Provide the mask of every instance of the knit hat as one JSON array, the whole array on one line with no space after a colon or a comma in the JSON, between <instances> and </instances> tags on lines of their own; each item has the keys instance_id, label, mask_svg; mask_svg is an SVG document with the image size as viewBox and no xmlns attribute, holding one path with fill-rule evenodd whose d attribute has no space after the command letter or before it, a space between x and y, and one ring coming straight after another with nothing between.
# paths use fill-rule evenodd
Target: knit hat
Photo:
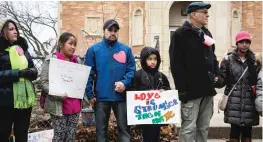
<instances>
[{"instance_id":1,"label":"knit hat","mask_svg":"<svg viewBox=\"0 0 263 142\"><path fill-rule=\"evenodd\" d=\"M236 38L236 43L238 43L240 41L245 40L249 40L251 42L252 41L252 37L251 37L250 33L249 33L245 31L240 31L242 32L237 33L236 37L235 40Z\"/></svg>"}]
</instances>

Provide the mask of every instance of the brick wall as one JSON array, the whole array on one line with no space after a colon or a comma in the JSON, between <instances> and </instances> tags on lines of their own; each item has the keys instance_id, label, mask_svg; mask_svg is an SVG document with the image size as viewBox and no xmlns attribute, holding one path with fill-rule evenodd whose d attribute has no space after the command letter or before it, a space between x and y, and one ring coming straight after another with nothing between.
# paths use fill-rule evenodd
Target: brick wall
<instances>
[{"instance_id":1,"label":"brick wall","mask_svg":"<svg viewBox=\"0 0 263 142\"><path fill-rule=\"evenodd\" d=\"M144 7L145 2L126 2L128 1L120 2L122 1L114 2L109 1L105 2L98 2L100 1L94 2L91 1L87 2L79 2L61 1L61 11L60 16L61 22L60 33L66 32L71 32L77 37L78 41L77 49L76 54L83 55L86 53L86 49L92 45L95 41L90 38L82 37L80 32L84 27L85 19L85 15L103 15L104 22L109 19L115 18L115 15L118 22L120 26L119 37L119 41L129 45L129 40L131 28L130 26L130 20L132 20L133 10L139 7L143 9L144 21L143 25L145 25L145 15L146 13ZM136 46L131 48L135 54L139 53L143 46ZM82 39L84 39L86 44L83 47L83 43ZM144 29L144 35L145 33L145 27Z\"/></svg>"},{"instance_id":2,"label":"brick wall","mask_svg":"<svg viewBox=\"0 0 263 142\"><path fill-rule=\"evenodd\" d=\"M242 3L242 30L245 30L251 33L253 38L251 49L255 52L262 52L262 2L258 1L257 2L253 1L245 1L243 2Z\"/></svg>"},{"instance_id":3,"label":"brick wall","mask_svg":"<svg viewBox=\"0 0 263 142\"><path fill-rule=\"evenodd\" d=\"M120 41L128 45L132 42L132 17L135 9L140 8L143 10L143 33L144 37L143 41L143 45L139 46L133 46L132 48L134 55L139 55L140 51L145 45L145 38L146 28L147 24L145 19L146 17L145 2L138 2L126 1L122 2L120 1L112 2L108 1L104 2L96 1L82 2L78 2L62 1L61 4L61 9L60 18L61 22L60 33L67 31L72 33L76 36L78 40L78 44L76 53L81 55L85 55L86 49L94 43L90 38L85 38L84 36L84 41L89 43L83 46L83 38L80 33L81 29L84 29L85 15L94 15L103 14L104 20L105 21L110 18L114 18L117 12L119 12L116 18L120 25L119 41ZM241 2L236 1L231 3L231 15L234 8L242 10L242 20L241 18L242 30L248 31L252 34L253 38L251 49L256 52L262 52L262 2L249 1L245 1Z\"/></svg>"}]
</instances>

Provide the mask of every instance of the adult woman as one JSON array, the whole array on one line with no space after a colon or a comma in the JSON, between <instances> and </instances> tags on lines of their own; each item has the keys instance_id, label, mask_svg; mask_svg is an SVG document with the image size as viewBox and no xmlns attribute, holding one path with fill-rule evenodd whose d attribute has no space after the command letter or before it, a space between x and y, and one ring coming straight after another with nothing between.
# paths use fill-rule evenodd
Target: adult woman
<instances>
[{"instance_id":1,"label":"adult woman","mask_svg":"<svg viewBox=\"0 0 263 142\"><path fill-rule=\"evenodd\" d=\"M16 142L27 142L28 132L32 107L35 102L35 94L33 86L31 81L35 80L37 76L37 70L34 66L33 62L30 55L27 50L28 46L26 40L20 36L18 29L15 22L11 20L7 20L3 25L1 30L0 43L0 110L2 114L0 118L0 137L1 141L8 142L9 137L12 130L12 125L14 122L14 133Z\"/></svg>"}]
</instances>

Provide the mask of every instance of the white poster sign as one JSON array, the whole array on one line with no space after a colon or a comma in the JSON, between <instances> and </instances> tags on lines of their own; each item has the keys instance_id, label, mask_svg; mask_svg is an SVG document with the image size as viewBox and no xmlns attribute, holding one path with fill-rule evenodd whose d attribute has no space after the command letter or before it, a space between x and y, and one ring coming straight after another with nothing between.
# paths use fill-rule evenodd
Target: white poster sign
<instances>
[{"instance_id":1,"label":"white poster sign","mask_svg":"<svg viewBox=\"0 0 263 142\"><path fill-rule=\"evenodd\" d=\"M53 58L50 59L49 74L49 94L52 95L61 96L65 93L67 93L69 98L76 98L83 99L87 82L90 72L90 67L66 61L60 60Z\"/></svg>"},{"instance_id":2,"label":"white poster sign","mask_svg":"<svg viewBox=\"0 0 263 142\"><path fill-rule=\"evenodd\" d=\"M53 129L49 130L47 130L33 133L29 133L28 136L28 142L52 142L52 140L54 133Z\"/></svg>"}]
</instances>

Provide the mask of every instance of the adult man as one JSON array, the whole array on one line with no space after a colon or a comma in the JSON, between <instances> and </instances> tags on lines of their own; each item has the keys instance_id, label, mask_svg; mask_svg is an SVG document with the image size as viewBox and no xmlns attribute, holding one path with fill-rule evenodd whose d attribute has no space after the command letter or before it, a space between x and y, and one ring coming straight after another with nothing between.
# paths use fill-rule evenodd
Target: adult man
<instances>
[{"instance_id":1,"label":"adult man","mask_svg":"<svg viewBox=\"0 0 263 142\"><path fill-rule=\"evenodd\" d=\"M109 141L107 136L107 132L108 124L110 113L112 108L116 118L119 132L119 141L124 142L130 142L130 136L127 124L127 119L125 93L125 89L129 87L134 76L135 70L135 62L134 57L130 48L122 43L118 42L119 25L116 21L111 19L105 22L103 28L104 32L104 36L102 41L96 44L89 48L86 54L84 64L92 67L86 89L86 93L92 104L95 104L96 133L96 141L101 142L105 142ZM94 80L96 83L95 87L93 91ZM94 75L96 75L96 79L94 79Z\"/></svg>"},{"instance_id":2,"label":"adult man","mask_svg":"<svg viewBox=\"0 0 263 142\"><path fill-rule=\"evenodd\" d=\"M181 142L193 142L194 140L197 142L206 142L207 140L208 130L211 118L213 114L213 97L216 93L214 86L218 84L221 79L218 78L219 72L218 62L214 53L215 48L211 34L208 29L204 27L208 22L208 9L212 6L203 2L193 2L187 6L188 20L183 25L175 31L171 40L170 49L169 48L171 70L175 83L176 88L179 93L179 98L181 101L181 112L182 120L179 138Z\"/></svg>"}]
</instances>

